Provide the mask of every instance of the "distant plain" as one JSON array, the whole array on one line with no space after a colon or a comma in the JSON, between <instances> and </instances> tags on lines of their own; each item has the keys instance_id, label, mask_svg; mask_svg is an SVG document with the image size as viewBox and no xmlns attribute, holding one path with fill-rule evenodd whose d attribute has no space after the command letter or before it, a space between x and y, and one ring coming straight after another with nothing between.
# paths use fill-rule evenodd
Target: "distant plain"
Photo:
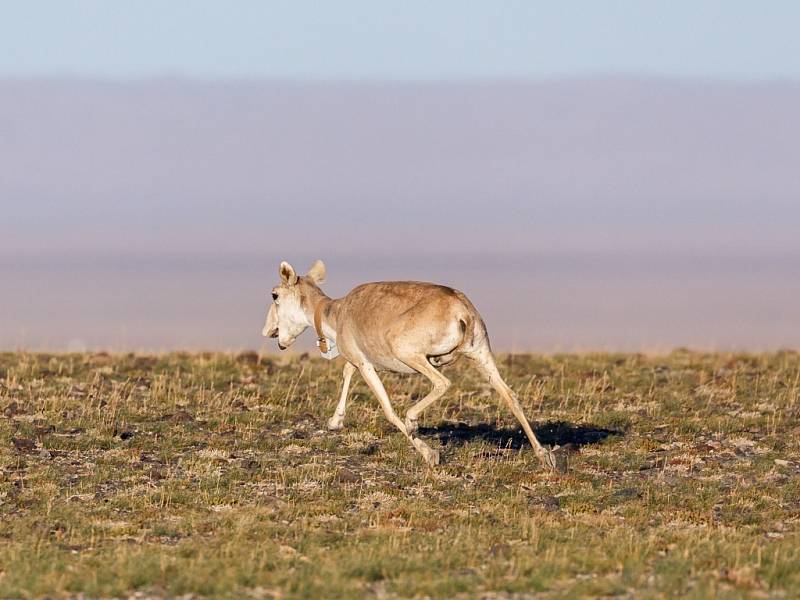
<instances>
[{"instance_id":1,"label":"distant plain","mask_svg":"<svg viewBox=\"0 0 800 600\"><path fill-rule=\"evenodd\" d=\"M496 348L506 350L663 350L678 347L763 350L800 347L800 212L797 158L800 154L800 85L775 82L742 84L650 78L592 78L541 82L390 84L251 82L207 83L174 79L122 83L70 80L0 82L0 348L145 350L265 348L258 335L280 259L304 266L321 257L330 268L326 289L335 297L370 279L417 279L444 283L465 290L485 316Z\"/></svg>"}]
</instances>

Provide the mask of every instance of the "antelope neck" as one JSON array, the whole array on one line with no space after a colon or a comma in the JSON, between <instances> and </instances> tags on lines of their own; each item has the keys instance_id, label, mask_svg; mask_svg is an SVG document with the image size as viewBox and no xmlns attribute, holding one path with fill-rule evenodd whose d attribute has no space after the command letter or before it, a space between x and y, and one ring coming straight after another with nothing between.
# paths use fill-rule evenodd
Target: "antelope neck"
<instances>
[{"instance_id":1,"label":"antelope neck","mask_svg":"<svg viewBox=\"0 0 800 600\"><path fill-rule=\"evenodd\" d=\"M324 310L332 301L328 298L323 297L317 304L314 311L314 317L313 319L316 332L318 338L319 348L322 353L327 353L329 349L327 339L324 334L322 326L322 319Z\"/></svg>"}]
</instances>

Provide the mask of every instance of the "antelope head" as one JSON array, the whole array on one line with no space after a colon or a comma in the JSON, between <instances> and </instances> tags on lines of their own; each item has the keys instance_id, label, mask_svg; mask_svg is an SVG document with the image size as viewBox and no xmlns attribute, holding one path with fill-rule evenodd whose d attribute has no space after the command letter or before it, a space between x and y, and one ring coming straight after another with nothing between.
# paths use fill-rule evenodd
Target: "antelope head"
<instances>
[{"instance_id":1,"label":"antelope head","mask_svg":"<svg viewBox=\"0 0 800 600\"><path fill-rule=\"evenodd\" d=\"M305 277L300 277L289 263L284 261L280 263L279 273L281 282L271 290L272 301L267 312L266 321L261 334L266 337L278 338L278 345L281 350L288 348L305 329L312 325L308 312L314 310L310 303L310 298L314 293L319 294L318 284L324 281L326 272L325 265L321 260L316 260Z\"/></svg>"}]
</instances>

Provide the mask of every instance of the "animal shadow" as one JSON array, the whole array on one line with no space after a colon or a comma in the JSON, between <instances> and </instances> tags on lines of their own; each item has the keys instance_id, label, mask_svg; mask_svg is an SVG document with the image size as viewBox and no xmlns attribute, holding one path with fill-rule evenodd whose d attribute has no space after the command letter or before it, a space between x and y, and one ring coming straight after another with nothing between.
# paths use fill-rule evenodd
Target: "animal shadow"
<instances>
[{"instance_id":1,"label":"animal shadow","mask_svg":"<svg viewBox=\"0 0 800 600\"><path fill-rule=\"evenodd\" d=\"M419 434L437 438L442 446L460 446L476 440L483 440L498 447L510 449L519 449L530 445L521 428L500 428L487 424L472 425L461 422L457 423L444 423L436 426L419 428ZM541 443L545 445L567 447L576 450L583 446L598 443L611 436L624 436L622 431L600 427L589 424L577 425L564 421L551 421L533 426L534 432Z\"/></svg>"}]
</instances>

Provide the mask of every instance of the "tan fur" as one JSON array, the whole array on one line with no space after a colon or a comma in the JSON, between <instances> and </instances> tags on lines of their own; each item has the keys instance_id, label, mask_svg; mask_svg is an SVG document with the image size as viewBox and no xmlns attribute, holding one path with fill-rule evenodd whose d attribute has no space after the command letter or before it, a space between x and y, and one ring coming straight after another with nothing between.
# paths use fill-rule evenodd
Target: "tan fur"
<instances>
[{"instance_id":1,"label":"tan fur","mask_svg":"<svg viewBox=\"0 0 800 600\"><path fill-rule=\"evenodd\" d=\"M331 430L342 429L350 377L358 370L380 402L386 415L431 465L439 464L439 454L416 436L417 421L421 412L441 397L450 386L450 381L437 369L463 355L470 359L504 399L521 425L540 459L551 468L555 466L554 455L538 442L513 391L506 385L499 373L492 355L485 325L479 313L463 293L445 286L420 282L377 282L358 286L341 299L329 299L319 287L327 273L323 261L316 261L306 276L298 277L290 264L282 262L279 271L281 283L272 290L277 299L270 307L263 332L265 336L278 337L280 349L286 349L307 327L313 326L314 310L322 303L322 328L325 336L335 342L346 361L342 393L335 412L327 424ZM378 375L380 371L423 374L434 384L431 392L408 411L404 421L397 416Z\"/></svg>"}]
</instances>

